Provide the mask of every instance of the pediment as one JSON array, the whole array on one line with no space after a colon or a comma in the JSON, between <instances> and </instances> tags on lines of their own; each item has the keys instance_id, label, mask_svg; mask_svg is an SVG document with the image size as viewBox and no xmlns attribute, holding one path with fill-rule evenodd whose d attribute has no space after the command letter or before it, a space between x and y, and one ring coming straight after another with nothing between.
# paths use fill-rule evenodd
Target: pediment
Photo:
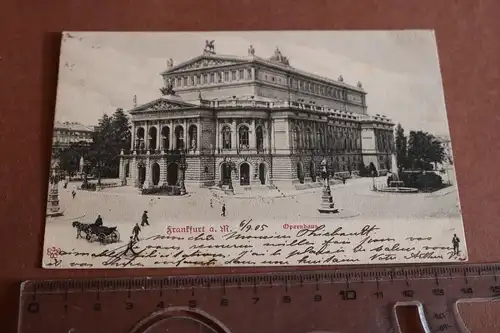
<instances>
[{"instance_id":1,"label":"pediment","mask_svg":"<svg viewBox=\"0 0 500 333\"><path fill-rule=\"evenodd\" d=\"M181 72L199 69L218 67L225 66L234 65L246 62L246 60L235 58L233 59L224 57L210 56L201 56L203 57L198 57L186 62L180 64L169 69L162 74L176 73Z\"/></svg>"},{"instance_id":2,"label":"pediment","mask_svg":"<svg viewBox=\"0 0 500 333\"><path fill-rule=\"evenodd\" d=\"M177 109L187 108L194 107L195 105L181 101L173 101L162 98L150 102L142 105L135 108L130 111L132 113L140 112L159 111L165 111Z\"/></svg>"}]
</instances>

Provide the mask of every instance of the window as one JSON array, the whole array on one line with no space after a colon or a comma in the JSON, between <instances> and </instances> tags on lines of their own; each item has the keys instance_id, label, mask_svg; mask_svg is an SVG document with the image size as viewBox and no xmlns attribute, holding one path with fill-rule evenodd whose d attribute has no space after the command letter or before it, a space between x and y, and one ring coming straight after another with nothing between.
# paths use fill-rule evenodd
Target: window
<instances>
[{"instance_id":1,"label":"window","mask_svg":"<svg viewBox=\"0 0 500 333\"><path fill-rule=\"evenodd\" d=\"M262 150L264 147L264 138L262 126L260 126L256 128L256 145L258 150Z\"/></svg>"},{"instance_id":2,"label":"window","mask_svg":"<svg viewBox=\"0 0 500 333\"><path fill-rule=\"evenodd\" d=\"M225 149L231 149L231 131L229 127L228 126L224 126L222 130L222 148Z\"/></svg>"},{"instance_id":3,"label":"window","mask_svg":"<svg viewBox=\"0 0 500 333\"><path fill-rule=\"evenodd\" d=\"M231 74L231 79L232 81L236 81L237 80L236 75L236 71L232 71Z\"/></svg>"},{"instance_id":4,"label":"window","mask_svg":"<svg viewBox=\"0 0 500 333\"><path fill-rule=\"evenodd\" d=\"M198 85L199 82L198 77L196 74L193 78L193 83L194 85Z\"/></svg>"},{"instance_id":5,"label":"window","mask_svg":"<svg viewBox=\"0 0 500 333\"><path fill-rule=\"evenodd\" d=\"M252 74L251 69L247 69L247 77L248 79L252 79Z\"/></svg>"},{"instance_id":6,"label":"window","mask_svg":"<svg viewBox=\"0 0 500 333\"><path fill-rule=\"evenodd\" d=\"M241 126L239 129L238 133L239 139L239 148L242 149L248 149L249 147L249 130L247 126Z\"/></svg>"},{"instance_id":7,"label":"window","mask_svg":"<svg viewBox=\"0 0 500 333\"><path fill-rule=\"evenodd\" d=\"M183 86L187 86L187 77L183 77Z\"/></svg>"},{"instance_id":8,"label":"window","mask_svg":"<svg viewBox=\"0 0 500 333\"><path fill-rule=\"evenodd\" d=\"M227 81L225 82L229 81L229 72L224 72L224 81Z\"/></svg>"},{"instance_id":9,"label":"window","mask_svg":"<svg viewBox=\"0 0 500 333\"><path fill-rule=\"evenodd\" d=\"M312 147L312 132L310 128L308 128L306 134L306 139L305 146L308 150L309 149Z\"/></svg>"},{"instance_id":10,"label":"window","mask_svg":"<svg viewBox=\"0 0 500 333\"><path fill-rule=\"evenodd\" d=\"M216 74L212 73L210 75L210 83L214 83L215 81L215 75Z\"/></svg>"},{"instance_id":11,"label":"window","mask_svg":"<svg viewBox=\"0 0 500 333\"><path fill-rule=\"evenodd\" d=\"M205 77L204 83L207 84L209 84L210 80L209 82L209 74L206 74Z\"/></svg>"},{"instance_id":12,"label":"window","mask_svg":"<svg viewBox=\"0 0 500 333\"><path fill-rule=\"evenodd\" d=\"M239 73L239 78L240 80L244 80L245 79L244 74L244 70L240 70Z\"/></svg>"},{"instance_id":13,"label":"window","mask_svg":"<svg viewBox=\"0 0 500 333\"><path fill-rule=\"evenodd\" d=\"M300 146L300 135L298 127L295 127L294 131L293 132L293 144L295 149L298 149Z\"/></svg>"},{"instance_id":14,"label":"window","mask_svg":"<svg viewBox=\"0 0 500 333\"><path fill-rule=\"evenodd\" d=\"M222 73L216 73L217 77L217 82L220 83L222 82Z\"/></svg>"}]
</instances>

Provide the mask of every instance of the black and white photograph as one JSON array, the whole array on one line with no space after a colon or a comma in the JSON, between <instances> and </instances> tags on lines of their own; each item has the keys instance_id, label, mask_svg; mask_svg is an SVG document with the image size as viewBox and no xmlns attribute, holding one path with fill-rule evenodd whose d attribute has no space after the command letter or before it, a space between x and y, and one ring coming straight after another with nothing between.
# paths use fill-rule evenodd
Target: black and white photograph
<instances>
[{"instance_id":1,"label":"black and white photograph","mask_svg":"<svg viewBox=\"0 0 500 333\"><path fill-rule=\"evenodd\" d=\"M430 30L386 31L125 32L62 32L56 105L48 187L43 268L111 268L225 266L284 266L448 262L466 261L468 256L460 208L455 162L448 122L435 33Z\"/></svg>"}]
</instances>

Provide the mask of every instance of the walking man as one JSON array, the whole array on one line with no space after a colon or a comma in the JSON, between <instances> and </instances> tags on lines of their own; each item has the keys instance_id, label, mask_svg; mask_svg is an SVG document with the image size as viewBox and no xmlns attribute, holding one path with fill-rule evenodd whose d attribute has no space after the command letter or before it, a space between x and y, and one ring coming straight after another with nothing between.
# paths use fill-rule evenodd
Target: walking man
<instances>
[{"instance_id":1,"label":"walking man","mask_svg":"<svg viewBox=\"0 0 500 333\"><path fill-rule=\"evenodd\" d=\"M132 233L133 231L133 238L134 242L140 241L139 240L138 235L141 230L137 222L136 225L134 227Z\"/></svg>"},{"instance_id":2,"label":"walking man","mask_svg":"<svg viewBox=\"0 0 500 333\"><path fill-rule=\"evenodd\" d=\"M457 255L458 257L459 251L459 245L460 241L458 237L457 237L455 233L452 239L453 249L454 256L455 255Z\"/></svg>"},{"instance_id":3,"label":"walking man","mask_svg":"<svg viewBox=\"0 0 500 333\"><path fill-rule=\"evenodd\" d=\"M213 198L210 198L210 207L213 208Z\"/></svg>"},{"instance_id":4,"label":"walking man","mask_svg":"<svg viewBox=\"0 0 500 333\"><path fill-rule=\"evenodd\" d=\"M142 216L142 219L141 226L145 227L143 226L147 225L149 226L148 219L147 210L146 212L145 210Z\"/></svg>"},{"instance_id":5,"label":"walking man","mask_svg":"<svg viewBox=\"0 0 500 333\"><path fill-rule=\"evenodd\" d=\"M72 198L75 199L76 193L75 189L73 189L72 192Z\"/></svg>"},{"instance_id":6,"label":"walking man","mask_svg":"<svg viewBox=\"0 0 500 333\"><path fill-rule=\"evenodd\" d=\"M133 246L134 246L136 242L134 241L133 236L130 236L130 239L126 249L124 253L125 256L129 251L131 251L133 255L137 255L137 253L133 250Z\"/></svg>"},{"instance_id":7,"label":"walking man","mask_svg":"<svg viewBox=\"0 0 500 333\"><path fill-rule=\"evenodd\" d=\"M222 211L221 216L225 217L226 215L226 207L224 203L222 206Z\"/></svg>"}]
</instances>

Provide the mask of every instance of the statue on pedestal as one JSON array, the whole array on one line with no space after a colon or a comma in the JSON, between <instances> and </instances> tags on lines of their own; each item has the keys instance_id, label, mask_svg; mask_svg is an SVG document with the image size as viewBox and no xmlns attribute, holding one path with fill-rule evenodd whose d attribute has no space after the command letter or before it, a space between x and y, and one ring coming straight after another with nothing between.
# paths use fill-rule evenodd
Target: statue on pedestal
<instances>
[{"instance_id":1,"label":"statue on pedestal","mask_svg":"<svg viewBox=\"0 0 500 333\"><path fill-rule=\"evenodd\" d=\"M211 54L215 54L215 48L214 44L215 40L210 41L206 40L205 48L204 49L204 53Z\"/></svg>"}]
</instances>

